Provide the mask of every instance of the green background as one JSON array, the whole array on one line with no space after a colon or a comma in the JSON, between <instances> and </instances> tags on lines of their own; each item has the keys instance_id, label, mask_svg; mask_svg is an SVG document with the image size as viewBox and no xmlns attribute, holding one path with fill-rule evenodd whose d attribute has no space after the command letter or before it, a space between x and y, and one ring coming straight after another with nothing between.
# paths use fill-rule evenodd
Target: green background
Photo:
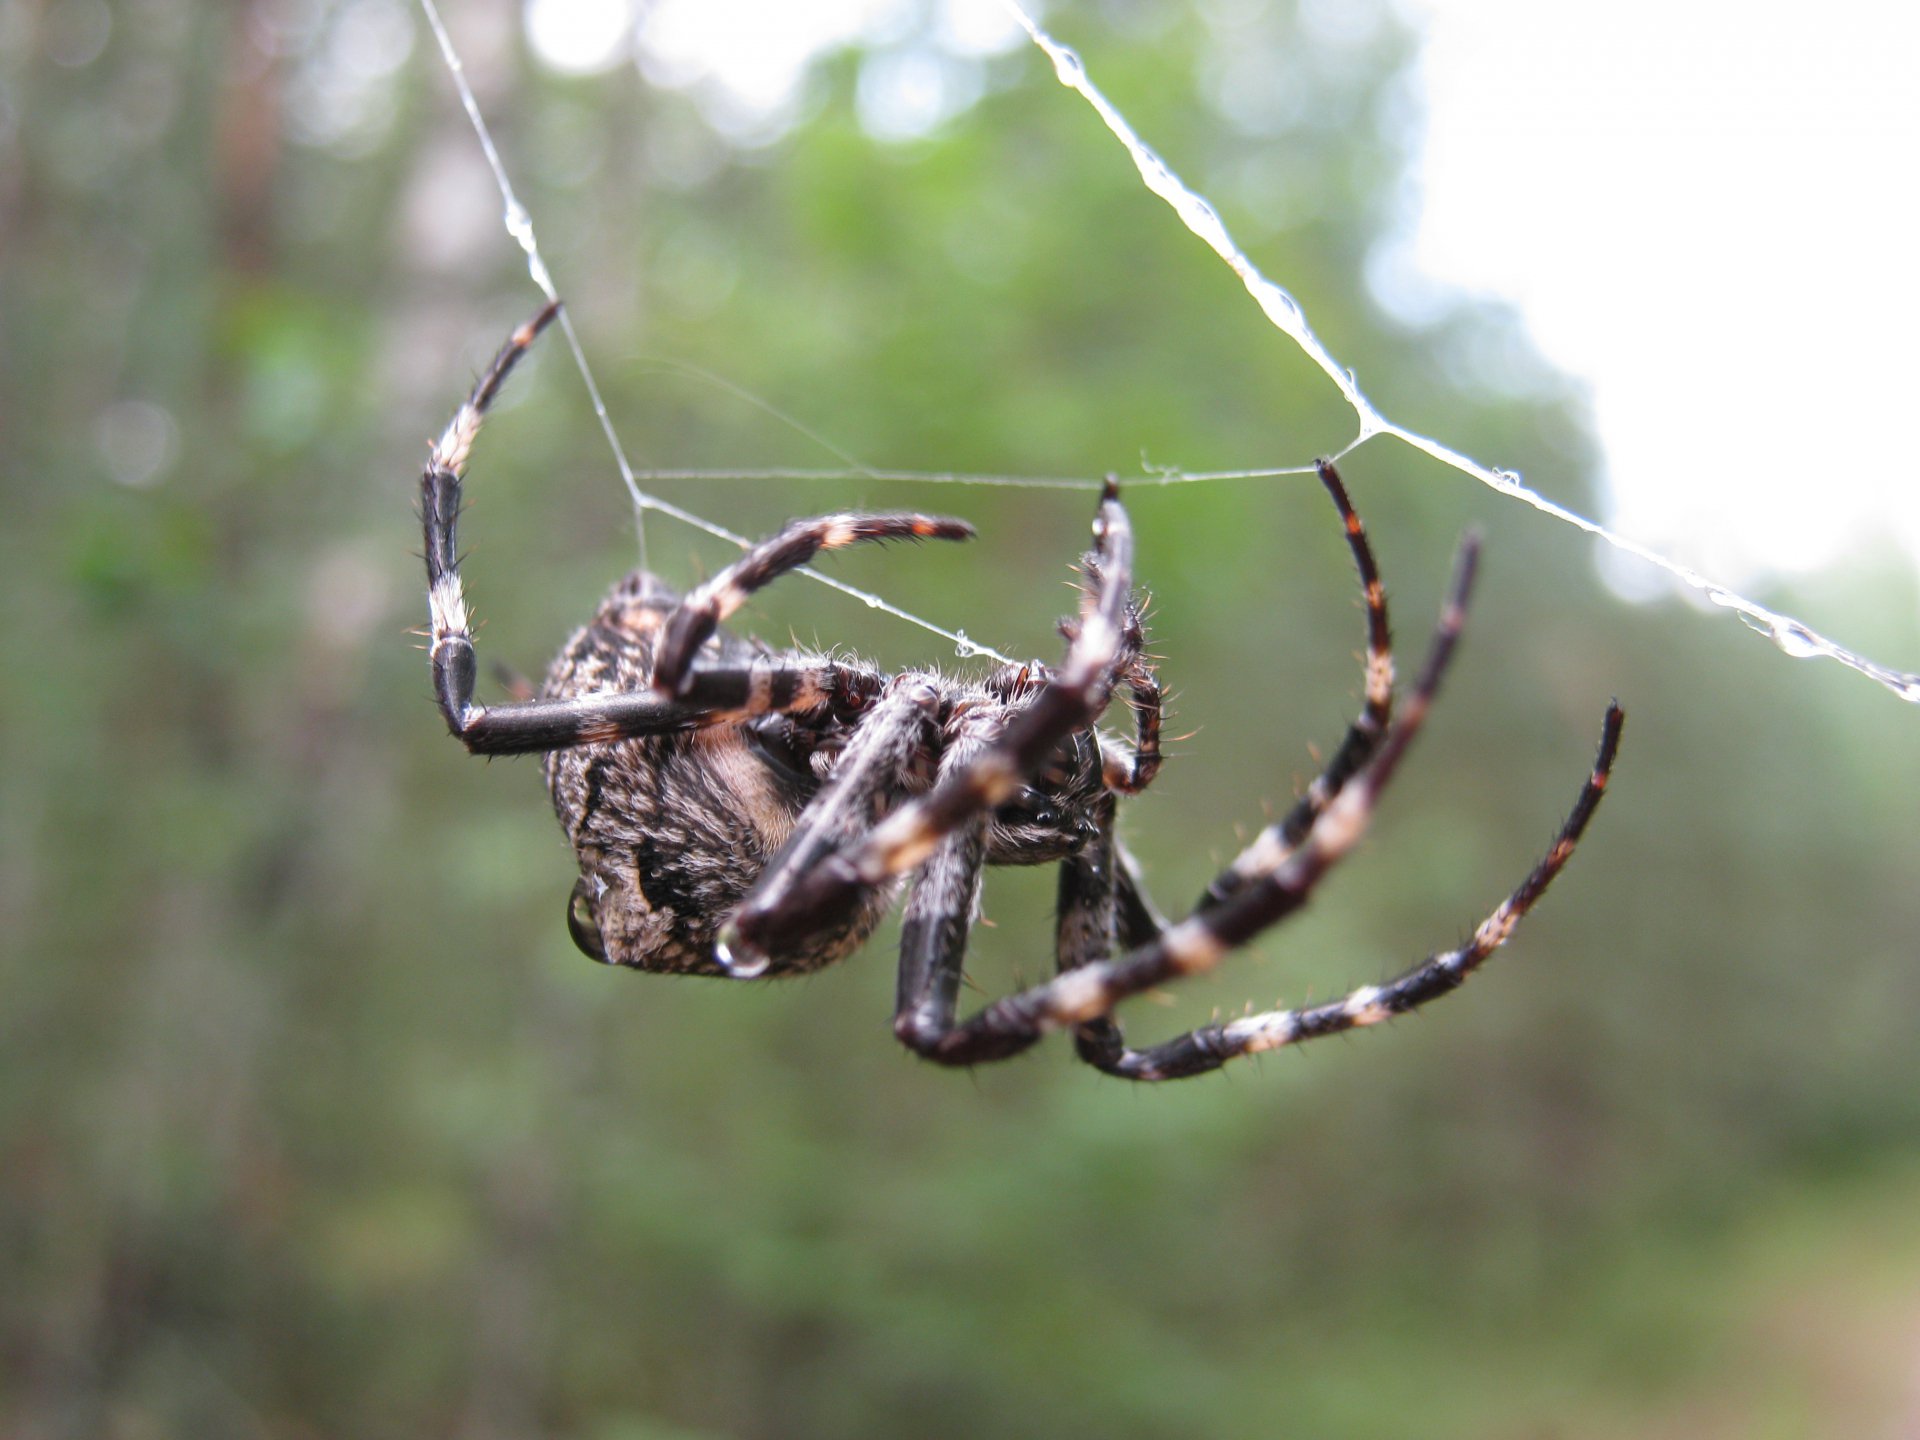
<instances>
[{"instance_id":1,"label":"green background","mask_svg":"<svg viewBox=\"0 0 1920 1440\"><path fill-rule=\"evenodd\" d=\"M1456 675L1363 848L1296 924L1128 1020L1142 1037L1383 977L1458 937L1523 874L1575 795L1610 695L1630 711L1616 784L1573 868L1481 981L1422 1017L1176 1086L1129 1088L1075 1064L1065 1042L969 1075L918 1064L891 1039L888 943L807 982L745 987L606 972L574 953L561 919L573 873L531 761L479 763L444 736L412 628L425 620L412 501L421 454L495 344L537 303L437 54L403 3L14 3L0 26L0 716L0 1432L10 1436L1659 1436L1908 1434L1920 1329L1920 920L1915 712L1832 666L1794 665L1723 617L1608 599L1585 538L1386 441L1347 462L1409 653L1418 649L1462 527L1486 532L1485 576ZM972 63L979 101L923 139L883 144L862 131L854 101L869 67L932 43L917 26L817 65L792 126L732 144L683 95L635 77L556 78L525 55L511 6L449 16L636 464L713 469L838 464L808 431L872 465L1036 476L1296 465L1349 439L1353 417L1028 49ZM1463 301L1420 329L1392 322L1366 297L1367 252L1399 214L1412 38L1385 25L1331 53L1282 6L1107 5L1055 16L1107 92L1307 310L1384 411L1592 513L1602 507L1578 387L1535 357L1515 316ZM1126 823L1162 902L1177 909L1304 780L1358 703L1361 618L1339 528L1310 477L1129 491L1171 711L1168 767ZM630 510L577 378L551 340L504 401L471 466L467 578L486 657L533 674L636 555ZM656 488L740 532L850 503L958 511L980 526L973 546L836 555L834 573L1018 655L1050 655L1091 506L1084 493L718 478ZM1889 546L1767 598L1871 654L1920 656L1914 572ZM795 580L740 617L761 636L844 645L890 666L951 662L950 645ZM969 973L984 994L1048 971L1050 875L996 874ZM651 562L683 582L725 563L725 547L656 518ZM1227 106L1228 77L1300 103Z\"/></svg>"}]
</instances>

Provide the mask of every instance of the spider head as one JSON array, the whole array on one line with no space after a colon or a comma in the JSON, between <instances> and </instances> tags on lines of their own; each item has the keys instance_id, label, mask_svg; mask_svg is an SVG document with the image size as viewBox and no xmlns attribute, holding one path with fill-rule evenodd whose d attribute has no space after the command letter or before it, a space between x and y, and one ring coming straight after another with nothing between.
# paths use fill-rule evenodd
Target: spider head
<instances>
[{"instance_id":1,"label":"spider head","mask_svg":"<svg viewBox=\"0 0 1920 1440\"><path fill-rule=\"evenodd\" d=\"M993 811L988 824L987 845L989 864L1035 864L1060 860L1084 847L1098 830L1098 808L1105 794L1098 747L1088 732L1078 732L1063 742L1033 781Z\"/></svg>"}]
</instances>

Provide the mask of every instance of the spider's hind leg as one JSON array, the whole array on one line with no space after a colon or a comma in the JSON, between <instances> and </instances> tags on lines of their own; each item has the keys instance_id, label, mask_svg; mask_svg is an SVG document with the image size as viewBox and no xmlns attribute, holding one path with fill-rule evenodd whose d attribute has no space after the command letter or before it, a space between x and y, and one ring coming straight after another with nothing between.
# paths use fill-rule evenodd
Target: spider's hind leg
<instances>
[{"instance_id":1,"label":"spider's hind leg","mask_svg":"<svg viewBox=\"0 0 1920 1440\"><path fill-rule=\"evenodd\" d=\"M476 717L472 699L478 665L459 570L457 519L462 506L462 478L471 447L485 415L509 373L559 311L561 302L554 300L512 333L479 379L438 440L433 443L421 478L421 501L430 616L430 657L436 695L451 732L464 739Z\"/></svg>"}]
</instances>

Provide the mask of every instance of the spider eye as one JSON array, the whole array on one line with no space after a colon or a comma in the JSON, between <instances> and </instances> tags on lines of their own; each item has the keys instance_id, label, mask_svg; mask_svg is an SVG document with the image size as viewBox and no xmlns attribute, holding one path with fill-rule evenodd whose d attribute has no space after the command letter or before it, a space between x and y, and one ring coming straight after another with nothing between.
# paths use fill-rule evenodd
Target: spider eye
<instances>
[{"instance_id":1,"label":"spider eye","mask_svg":"<svg viewBox=\"0 0 1920 1440\"><path fill-rule=\"evenodd\" d=\"M600 929L595 916L590 881L583 875L575 884L568 903L567 921L569 932L575 944L584 954L601 963L609 963Z\"/></svg>"}]
</instances>

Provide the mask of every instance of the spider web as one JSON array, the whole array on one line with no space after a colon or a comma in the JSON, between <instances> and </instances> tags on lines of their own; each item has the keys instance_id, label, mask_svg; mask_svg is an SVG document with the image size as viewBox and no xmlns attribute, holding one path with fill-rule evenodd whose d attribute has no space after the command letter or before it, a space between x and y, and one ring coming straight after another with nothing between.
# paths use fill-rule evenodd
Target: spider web
<instances>
[{"instance_id":1,"label":"spider web","mask_svg":"<svg viewBox=\"0 0 1920 1440\"><path fill-rule=\"evenodd\" d=\"M1341 364L1312 329L1302 305L1288 290L1264 276L1234 241L1212 204L1182 182L1092 82L1080 57L1045 31L1013 0L1000 3L1048 59L1060 84L1083 98L1133 161L1144 186L1168 205L1183 224L1233 271L1270 323L1296 345L1335 385L1357 419L1356 434L1333 458L1341 458L1379 436L1398 440L1493 489L1643 560L1733 614L1792 659L1828 658L1866 677L1902 700L1920 705L1920 674L1893 669L1848 648L1792 616L1772 609L1675 560L1561 505L1527 486L1517 472L1489 465L1393 421L1372 405L1351 369ZM531 278L549 300L559 298L525 206L519 201L435 2L418 0L502 196L504 227L526 255ZM618 437L568 313L562 308L559 324L633 504L642 563L646 562L646 515L658 512L744 548L748 538L646 491ZM1095 482L1071 478L1029 477L874 469L851 462L840 470L784 468L734 472L739 478L777 481L851 477L1042 488L1094 488ZM947 628L809 567L800 572L875 609L951 641L957 654L1011 663L1010 657L969 637L963 629ZM1173 484L1313 473L1310 465L1271 469L1204 472L1157 469L1132 484ZM695 471L644 471L647 479L697 478Z\"/></svg>"}]
</instances>

